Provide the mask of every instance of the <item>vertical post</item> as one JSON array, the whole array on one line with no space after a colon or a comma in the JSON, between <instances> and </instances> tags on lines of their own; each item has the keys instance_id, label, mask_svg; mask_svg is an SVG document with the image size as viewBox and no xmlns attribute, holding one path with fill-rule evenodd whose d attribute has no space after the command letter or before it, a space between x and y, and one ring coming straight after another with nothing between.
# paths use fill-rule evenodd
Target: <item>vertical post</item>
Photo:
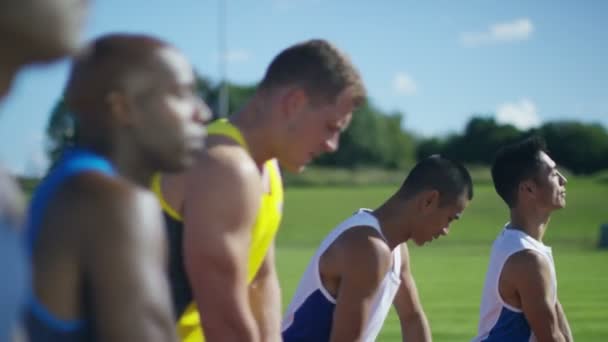
<instances>
[{"instance_id":1,"label":"vertical post","mask_svg":"<svg viewBox=\"0 0 608 342\"><path fill-rule=\"evenodd\" d=\"M219 63L221 84L219 92L218 103L218 113L219 117L227 117L228 115L229 94L227 77L226 72L227 67L226 40L226 0L219 0L218 30L219 58Z\"/></svg>"}]
</instances>

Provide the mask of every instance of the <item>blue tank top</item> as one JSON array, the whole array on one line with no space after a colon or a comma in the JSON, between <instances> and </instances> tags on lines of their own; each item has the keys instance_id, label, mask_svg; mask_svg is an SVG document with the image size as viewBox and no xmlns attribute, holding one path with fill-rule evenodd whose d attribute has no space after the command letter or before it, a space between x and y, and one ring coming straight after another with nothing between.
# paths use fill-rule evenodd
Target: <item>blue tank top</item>
<instances>
[{"instance_id":1,"label":"blue tank top","mask_svg":"<svg viewBox=\"0 0 608 342\"><path fill-rule=\"evenodd\" d=\"M66 151L56 165L38 187L33 196L28 213L26 231L26 248L31 259L36 246L36 242L46 208L59 188L70 178L85 172L99 172L111 176L115 176L116 172L111 164L107 159L88 150L77 148ZM32 291L28 301L25 316L25 326L31 342L48 341L62 341L67 342L94 341L93 326L93 318L86 314L78 320L68 320L57 318L38 301ZM86 303L86 289L83 289L84 303ZM85 307L82 312L88 312Z\"/></svg>"}]
</instances>

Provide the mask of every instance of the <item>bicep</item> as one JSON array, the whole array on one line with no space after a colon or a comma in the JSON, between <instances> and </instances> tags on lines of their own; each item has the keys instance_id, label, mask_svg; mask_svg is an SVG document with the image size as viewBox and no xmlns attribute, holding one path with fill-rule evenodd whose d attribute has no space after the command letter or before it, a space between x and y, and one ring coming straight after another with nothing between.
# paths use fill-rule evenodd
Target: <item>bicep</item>
<instances>
[{"instance_id":1,"label":"bicep","mask_svg":"<svg viewBox=\"0 0 608 342\"><path fill-rule=\"evenodd\" d=\"M331 336L331 341L359 341L363 332L368 315L372 304L375 285L368 279L358 279L357 284L345 279L343 279L340 286L333 317Z\"/></svg>"},{"instance_id":2,"label":"bicep","mask_svg":"<svg viewBox=\"0 0 608 342\"><path fill-rule=\"evenodd\" d=\"M198 177L188 178L184 207L184 254L186 270L191 283L193 292L201 311L205 310L207 306L212 307L214 311L233 308L234 300L241 301L247 284L247 270L251 230L259 203L259 193L256 186L256 175L215 165L203 164L205 179ZM201 171L193 174L204 174L202 169Z\"/></svg>"},{"instance_id":3,"label":"bicep","mask_svg":"<svg viewBox=\"0 0 608 342\"><path fill-rule=\"evenodd\" d=\"M556 309L555 295L548 264L542 257L535 252L526 252L519 256L520 261L514 260L514 264L508 260L505 268L510 276L511 280L515 285L521 301L522 310L533 332L540 341L548 340L552 341L560 335Z\"/></svg>"},{"instance_id":4,"label":"bicep","mask_svg":"<svg viewBox=\"0 0 608 342\"><path fill-rule=\"evenodd\" d=\"M419 314L422 310L422 309L415 281L411 272L409 253L407 245L403 244L401 248L402 264L400 275L400 285L394 300L394 305L400 319L402 321L408 317Z\"/></svg>"},{"instance_id":5,"label":"bicep","mask_svg":"<svg viewBox=\"0 0 608 342\"><path fill-rule=\"evenodd\" d=\"M350 245L339 259L340 281L333 318L331 341L358 341L361 337L373 303L376 292L389 266L386 260L386 256L377 250L361 248L356 245Z\"/></svg>"}]
</instances>

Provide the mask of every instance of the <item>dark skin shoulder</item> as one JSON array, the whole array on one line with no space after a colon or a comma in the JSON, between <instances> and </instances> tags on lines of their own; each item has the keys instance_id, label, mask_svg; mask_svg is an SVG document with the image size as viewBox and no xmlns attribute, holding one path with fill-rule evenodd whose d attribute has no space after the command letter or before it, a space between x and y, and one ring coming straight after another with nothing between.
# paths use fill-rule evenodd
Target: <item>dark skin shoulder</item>
<instances>
[{"instance_id":1,"label":"dark skin shoulder","mask_svg":"<svg viewBox=\"0 0 608 342\"><path fill-rule=\"evenodd\" d=\"M95 326L99 340L124 341L142 340L151 341L175 341L169 288L165 274L166 260L166 249L162 217L156 199L148 190L139 188L120 178L111 178L96 172L88 172L69 179L55 194L44 214L44 223L36 244L35 266L36 294L49 310L61 318L72 319L82 317L80 295L85 289L89 291Z\"/></svg>"}]
</instances>

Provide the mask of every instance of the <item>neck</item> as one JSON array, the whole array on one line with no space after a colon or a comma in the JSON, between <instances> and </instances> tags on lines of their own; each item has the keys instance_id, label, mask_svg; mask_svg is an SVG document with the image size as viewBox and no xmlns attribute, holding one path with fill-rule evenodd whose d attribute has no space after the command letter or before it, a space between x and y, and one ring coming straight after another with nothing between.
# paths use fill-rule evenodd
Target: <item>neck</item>
<instances>
[{"instance_id":1,"label":"neck","mask_svg":"<svg viewBox=\"0 0 608 342\"><path fill-rule=\"evenodd\" d=\"M233 115L230 120L240 131L248 147L249 153L259 168L267 161L274 157L272 146L269 142L273 140L268 138L272 133L272 129L269 125L269 122L264 118L267 114L264 110L262 99L254 95L254 97L247 103L243 109Z\"/></svg>"},{"instance_id":2,"label":"neck","mask_svg":"<svg viewBox=\"0 0 608 342\"><path fill-rule=\"evenodd\" d=\"M392 250L401 244L409 240L412 234L411 229L412 225L409 219L413 217L409 204L403 205L397 198L393 196L378 208L373 211L373 215L377 218L382 232L390 249Z\"/></svg>"},{"instance_id":3,"label":"neck","mask_svg":"<svg viewBox=\"0 0 608 342\"><path fill-rule=\"evenodd\" d=\"M536 240L541 241L546 230L550 217L550 213L542 213L534 211L529 211L519 208L512 208L510 216L510 225L512 229L521 230Z\"/></svg>"},{"instance_id":4,"label":"neck","mask_svg":"<svg viewBox=\"0 0 608 342\"><path fill-rule=\"evenodd\" d=\"M142 158L134 157L134 155L123 149L118 149L110 158L117 169L118 173L132 182L144 188L149 187L154 171L152 168L148 167L144 160Z\"/></svg>"},{"instance_id":5,"label":"neck","mask_svg":"<svg viewBox=\"0 0 608 342\"><path fill-rule=\"evenodd\" d=\"M120 144L121 148L100 148L97 144L79 144L80 146L91 150L99 154L107 157L115 168L118 174L131 182L140 186L146 188L150 185L150 182L155 170L146 163L142 153L134 150L131 146L135 146L135 144Z\"/></svg>"}]
</instances>

